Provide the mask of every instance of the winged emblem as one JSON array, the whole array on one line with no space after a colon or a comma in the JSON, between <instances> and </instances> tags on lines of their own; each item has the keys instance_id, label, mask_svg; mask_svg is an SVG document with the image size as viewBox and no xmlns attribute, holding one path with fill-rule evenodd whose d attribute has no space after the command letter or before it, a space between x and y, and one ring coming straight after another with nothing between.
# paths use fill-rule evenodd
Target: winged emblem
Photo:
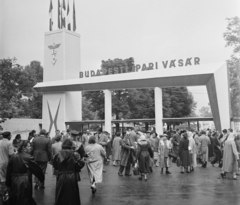
<instances>
[{"instance_id":1,"label":"winged emblem","mask_svg":"<svg viewBox=\"0 0 240 205\"><path fill-rule=\"evenodd\" d=\"M56 63L57 59L56 58L57 50L56 49L60 47L61 44L57 44L53 43L54 44L47 47L51 50L52 50L52 61L53 65Z\"/></svg>"}]
</instances>

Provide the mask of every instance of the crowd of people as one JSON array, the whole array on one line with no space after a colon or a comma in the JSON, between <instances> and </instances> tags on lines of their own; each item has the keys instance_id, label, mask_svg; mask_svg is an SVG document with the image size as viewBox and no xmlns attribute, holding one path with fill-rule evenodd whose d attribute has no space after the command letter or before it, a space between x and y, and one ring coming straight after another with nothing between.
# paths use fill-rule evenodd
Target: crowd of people
<instances>
[{"instance_id":1,"label":"crowd of people","mask_svg":"<svg viewBox=\"0 0 240 205\"><path fill-rule=\"evenodd\" d=\"M138 179L147 181L149 173L153 172L153 166L160 167L160 174L171 174L170 169L175 162L178 167L181 174L193 172L199 163L202 168L206 168L209 161L213 167L217 163L221 170L220 176L225 179L227 173L232 173L233 179L237 179L239 172L240 165L239 161L240 147L240 134L234 133L232 129L224 129L221 133L209 130L203 130L199 132L192 130L175 130L158 135L155 131L144 132L137 126L132 129L126 131L121 134L117 131L112 138L109 133L99 128L95 134L88 131L81 133L77 131L69 129L65 132L56 131L55 136L51 138L44 128L37 134L35 130L31 131L27 140L22 140L20 134L16 135L15 139L11 142L11 133L7 131L0 133L0 182L2 187L6 185L6 190L4 196L4 200L11 200L13 204L23 205L32 204L36 204L32 196L33 183L36 190L45 188L45 175L48 164L52 164L52 173L56 178L55 205L80 204L80 199L78 183L81 180L80 175L81 169L86 166L88 173L92 194L95 194L97 190L97 184L102 182L104 169L105 164L109 164L112 159L112 166L119 166L118 171L119 176L132 176L131 168L133 171L134 175L138 175Z\"/></svg>"}]
</instances>

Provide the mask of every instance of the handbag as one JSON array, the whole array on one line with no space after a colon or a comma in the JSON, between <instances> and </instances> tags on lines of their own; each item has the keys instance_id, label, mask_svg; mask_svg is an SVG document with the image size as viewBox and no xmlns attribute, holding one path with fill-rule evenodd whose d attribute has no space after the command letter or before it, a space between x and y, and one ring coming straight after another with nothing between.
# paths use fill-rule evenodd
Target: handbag
<instances>
[{"instance_id":1,"label":"handbag","mask_svg":"<svg viewBox=\"0 0 240 205\"><path fill-rule=\"evenodd\" d=\"M4 194L2 200L3 198L3 205L13 205L13 197L10 191L8 190L6 190Z\"/></svg>"},{"instance_id":2,"label":"handbag","mask_svg":"<svg viewBox=\"0 0 240 205\"><path fill-rule=\"evenodd\" d=\"M133 175L136 175L134 176L139 175L139 168L136 162L135 165L133 169Z\"/></svg>"},{"instance_id":3,"label":"handbag","mask_svg":"<svg viewBox=\"0 0 240 205\"><path fill-rule=\"evenodd\" d=\"M134 167L133 170L133 175L136 175L134 176L139 175L139 168L138 167Z\"/></svg>"},{"instance_id":4,"label":"handbag","mask_svg":"<svg viewBox=\"0 0 240 205\"><path fill-rule=\"evenodd\" d=\"M175 159L177 157L175 155L171 150L168 155L169 157Z\"/></svg>"},{"instance_id":5,"label":"handbag","mask_svg":"<svg viewBox=\"0 0 240 205\"><path fill-rule=\"evenodd\" d=\"M178 156L176 163L176 164L179 168L181 165L181 161L179 157Z\"/></svg>"},{"instance_id":6,"label":"handbag","mask_svg":"<svg viewBox=\"0 0 240 205\"><path fill-rule=\"evenodd\" d=\"M78 164L80 167L81 170L85 165L85 162L82 160L78 160Z\"/></svg>"}]
</instances>

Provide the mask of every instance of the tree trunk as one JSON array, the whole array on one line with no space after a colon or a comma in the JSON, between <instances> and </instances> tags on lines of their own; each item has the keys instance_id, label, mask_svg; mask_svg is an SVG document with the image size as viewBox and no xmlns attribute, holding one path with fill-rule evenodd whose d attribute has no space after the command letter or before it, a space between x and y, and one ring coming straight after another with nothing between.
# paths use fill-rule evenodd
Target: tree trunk
<instances>
[{"instance_id":1,"label":"tree trunk","mask_svg":"<svg viewBox=\"0 0 240 205\"><path fill-rule=\"evenodd\" d=\"M149 123L147 122L145 122L145 131L148 131L149 127Z\"/></svg>"},{"instance_id":2,"label":"tree trunk","mask_svg":"<svg viewBox=\"0 0 240 205\"><path fill-rule=\"evenodd\" d=\"M171 124L169 123L167 123L167 130L170 130Z\"/></svg>"},{"instance_id":3,"label":"tree trunk","mask_svg":"<svg viewBox=\"0 0 240 205\"><path fill-rule=\"evenodd\" d=\"M120 124L119 123L115 123L116 127L116 132L119 132L120 128Z\"/></svg>"},{"instance_id":4,"label":"tree trunk","mask_svg":"<svg viewBox=\"0 0 240 205\"><path fill-rule=\"evenodd\" d=\"M115 123L116 127L116 132L119 132L120 130L120 124L119 123ZM119 120L119 113L116 113L116 120Z\"/></svg>"}]
</instances>

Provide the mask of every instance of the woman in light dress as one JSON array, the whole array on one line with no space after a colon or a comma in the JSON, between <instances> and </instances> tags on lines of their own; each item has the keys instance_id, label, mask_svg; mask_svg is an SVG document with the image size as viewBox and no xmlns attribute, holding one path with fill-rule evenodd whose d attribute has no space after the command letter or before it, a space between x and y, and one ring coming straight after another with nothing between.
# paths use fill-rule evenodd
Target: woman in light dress
<instances>
[{"instance_id":1,"label":"woman in light dress","mask_svg":"<svg viewBox=\"0 0 240 205\"><path fill-rule=\"evenodd\" d=\"M170 150L172 147L172 146L171 142L167 139L167 135L163 134L165 135L160 136L159 149L158 148L159 152L159 159L161 171L161 174L163 174L163 170L165 167L166 171L166 174L171 174L168 169L169 169L171 165L171 161L169 155Z\"/></svg>"},{"instance_id":2,"label":"woman in light dress","mask_svg":"<svg viewBox=\"0 0 240 205\"><path fill-rule=\"evenodd\" d=\"M198 166L197 165L197 159L196 161L197 153L197 147L194 139L193 138L193 133L189 131L187 134L188 134L189 144L189 149L191 160L190 171L194 171L194 167Z\"/></svg>"}]
</instances>

